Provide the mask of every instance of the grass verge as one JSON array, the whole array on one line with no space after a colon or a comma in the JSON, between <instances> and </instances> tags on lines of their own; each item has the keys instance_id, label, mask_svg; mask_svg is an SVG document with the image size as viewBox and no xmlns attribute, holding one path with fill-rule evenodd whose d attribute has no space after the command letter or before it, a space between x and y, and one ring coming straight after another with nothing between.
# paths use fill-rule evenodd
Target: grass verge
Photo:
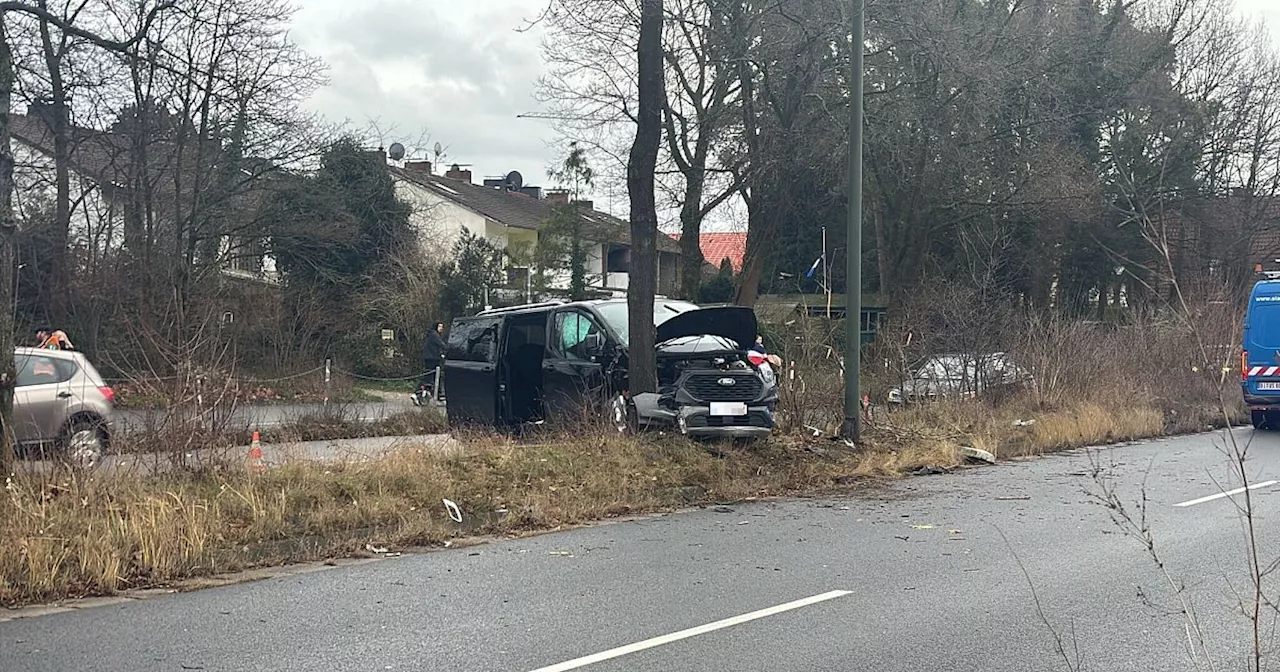
<instances>
[{"instance_id":1,"label":"grass verge","mask_svg":"<svg viewBox=\"0 0 1280 672\"><path fill-rule=\"evenodd\" d=\"M704 502L814 492L866 476L897 471L893 456L836 451L820 456L780 441L716 455L695 444L658 438L637 440L606 436L593 439L550 439L531 446L486 437L469 441L465 452L448 456L412 448L375 462L325 466L295 463L257 475L236 470L189 471L150 476L61 474L55 477L18 476L8 480L0 508L0 603L8 605L114 592L254 566L350 554L370 543L399 547L431 545L459 535L516 533L548 529L631 513L661 510ZM466 513L465 526L451 521L440 500L455 500Z\"/></svg>"}]
</instances>

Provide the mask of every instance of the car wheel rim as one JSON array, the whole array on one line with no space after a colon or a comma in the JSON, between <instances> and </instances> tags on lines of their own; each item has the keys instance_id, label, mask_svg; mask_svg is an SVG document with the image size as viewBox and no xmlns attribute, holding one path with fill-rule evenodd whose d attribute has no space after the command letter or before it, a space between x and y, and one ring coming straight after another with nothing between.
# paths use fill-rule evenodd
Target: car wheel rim
<instances>
[{"instance_id":1,"label":"car wheel rim","mask_svg":"<svg viewBox=\"0 0 1280 672\"><path fill-rule=\"evenodd\" d=\"M624 402L620 396L614 400L613 407L613 418L616 430L620 433L626 433L627 429L626 407Z\"/></svg>"},{"instance_id":2,"label":"car wheel rim","mask_svg":"<svg viewBox=\"0 0 1280 672\"><path fill-rule=\"evenodd\" d=\"M90 428L74 432L68 442L68 456L75 464L86 467L95 466L102 455L102 443L100 433Z\"/></svg>"}]
</instances>

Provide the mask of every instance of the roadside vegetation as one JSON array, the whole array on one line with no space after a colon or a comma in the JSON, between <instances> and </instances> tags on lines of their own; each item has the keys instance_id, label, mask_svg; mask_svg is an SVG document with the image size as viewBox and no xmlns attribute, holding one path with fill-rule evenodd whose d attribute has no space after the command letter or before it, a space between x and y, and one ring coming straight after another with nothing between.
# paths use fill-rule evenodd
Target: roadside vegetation
<instances>
[{"instance_id":1,"label":"roadside vegetation","mask_svg":"<svg viewBox=\"0 0 1280 672\"><path fill-rule=\"evenodd\" d=\"M618 436L604 424L542 429L518 438L479 433L402 449L381 460L339 464L293 462L259 473L247 468L245 427L197 425L192 403L171 408L167 426L126 437L122 450L153 445L174 458L166 470L21 471L7 481L0 505L0 603L11 605L117 592L257 566L366 554L369 548L399 550L436 546L479 535L519 535L628 515L752 499L865 490L886 479L961 468L964 445L987 450L1004 460L1078 447L1197 431L1221 425L1225 417L1218 392L1231 375L1231 361L1202 361L1197 343L1232 330L1233 315L1204 311L1194 329L1185 321L1155 319L1108 326L1026 318L1020 329L992 329L993 341L969 345L977 350L1007 349L1031 372L1032 381L1009 389L890 408L883 400L903 375L891 362L913 359L912 351L952 351L959 323L913 330L907 347L903 322L889 321L871 352L864 388L875 402L866 410L865 442L855 450L828 434L841 419L838 323L801 319L785 335L771 334L786 358L778 435L770 441L747 445L694 443L668 435ZM443 418L430 409L414 409L371 425L355 422L339 403L326 412L300 418L261 437L273 443L358 436L427 434L444 431ZM464 513L461 525L453 521L441 501L456 502ZM204 460L182 459L203 450Z\"/></svg>"}]
</instances>

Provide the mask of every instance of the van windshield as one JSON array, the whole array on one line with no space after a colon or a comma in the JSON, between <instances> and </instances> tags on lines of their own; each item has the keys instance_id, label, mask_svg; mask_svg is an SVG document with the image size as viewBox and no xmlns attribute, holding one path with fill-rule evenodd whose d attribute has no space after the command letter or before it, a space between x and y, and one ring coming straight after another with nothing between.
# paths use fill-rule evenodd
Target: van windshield
<instances>
[{"instance_id":1,"label":"van windshield","mask_svg":"<svg viewBox=\"0 0 1280 672\"><path fill-rule=\"evenodd\" d=\"M1249 339L1252 346L1259 348L1280 349L1280 303L1255 301L1249 321Z\"/></svg>"},{"instance_id":2,"label":"van windshield","mask_svg":"<svg viewBox=\"0 0 1280 672\"><path fill-rule=\"evenodd\" d=\"M617 335L624 347L629 340L628 309L627 303L619 301L597 305L598 311L608 325ZM658 326L675 316L682 313L700 309L696 304L680 301L656 300L654 306L654 325Z\"/></svg>"}]
</instances>

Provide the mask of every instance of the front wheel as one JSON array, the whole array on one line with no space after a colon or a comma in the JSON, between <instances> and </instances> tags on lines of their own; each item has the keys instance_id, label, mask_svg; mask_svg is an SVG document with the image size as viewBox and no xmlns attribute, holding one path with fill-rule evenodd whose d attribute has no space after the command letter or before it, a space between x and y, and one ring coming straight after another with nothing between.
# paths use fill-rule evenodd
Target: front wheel
<instances>
[{"instance_id":1,"label":"front wheel","mask_svg":"<svg viewBox=\"0 0 1280 672\"><path fill-rule=\"evenodd\" d=\"M623 436L635 434L638 423L634 404L623 395L619 394L610 401L608 412L610 423L618 434Z\"/></svg>"},{"instance_id":2,"label":"front wheel","mask_svg":"<svg viewBox=\"0 0 1280 672\"><path fill-rule=\"evenodd\" d=\"M107 447L107 435L105 425L99 420L83 418L70 423L61 440L62 455L71 465L82 468L91 468L100 464Z\"/></svg>"}]
</instances>

